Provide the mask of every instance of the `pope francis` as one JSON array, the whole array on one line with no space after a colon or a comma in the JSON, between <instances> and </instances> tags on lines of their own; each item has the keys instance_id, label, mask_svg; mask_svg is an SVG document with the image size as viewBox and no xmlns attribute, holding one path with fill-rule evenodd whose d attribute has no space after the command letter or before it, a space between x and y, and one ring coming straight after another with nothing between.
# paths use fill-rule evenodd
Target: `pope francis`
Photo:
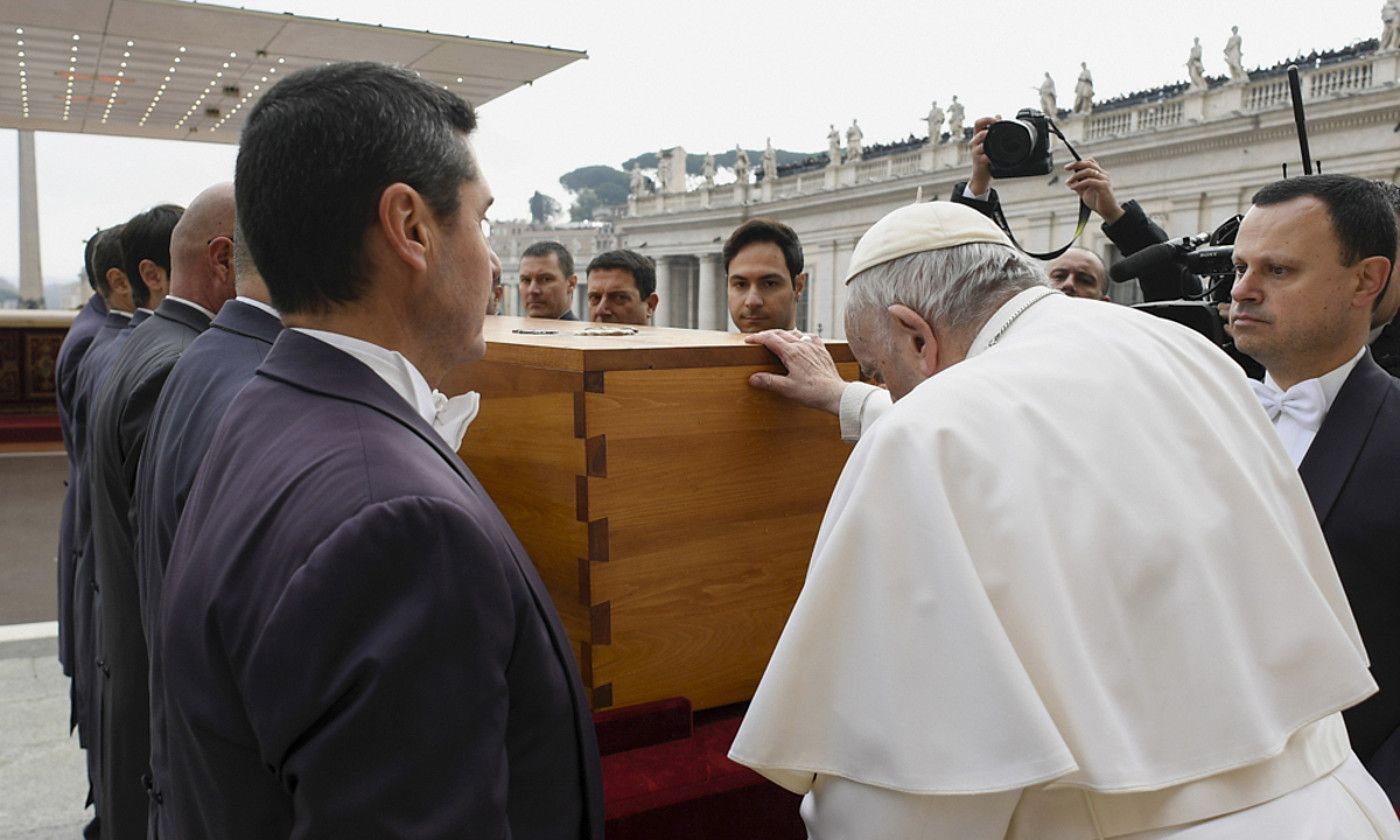
<instances>
[{"instance_id":1,"label":"pope francis","mask_svg":"<svg viewBox=\"0 0 1400 840\"><path fill-rule=\"evenodd\" d=\"M1238 368L1223 353L1186 328L1129 309L1061 296L992 223L968 207L938 202L901 207L871 227L852 253L845 318L850 345L866 372L881 375L895 403L864 431L829 502L804 586L729 755L803 797L802 815L814 840L908 838L1079 840L1083 838L1398 838L1400 826L1381 791L1352 754L1339 712L1376 691L1353 619L1302 484Z\"/></svg>"}]
</instances>

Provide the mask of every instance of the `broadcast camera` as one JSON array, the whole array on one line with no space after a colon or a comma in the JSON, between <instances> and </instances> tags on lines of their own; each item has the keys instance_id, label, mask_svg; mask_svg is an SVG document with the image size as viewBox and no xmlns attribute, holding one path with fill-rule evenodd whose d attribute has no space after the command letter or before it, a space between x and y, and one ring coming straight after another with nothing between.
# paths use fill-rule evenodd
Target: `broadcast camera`
<instances>
[{"instance_id":1,"label":"broadcast camera","mask_svg":"<svg viewBox=\"0 0 1400 840\"><path fill-rule=\"evenodd\" d=\"M984 150L991 162L991 175L995 178L1025 177L1049 174L1053 168L1053 159L1050 149L1051 122L1041 111L1028 108L1019 110L1014 119L997 121L988 128L983 145Z\"/></svg>"}]
</instances>

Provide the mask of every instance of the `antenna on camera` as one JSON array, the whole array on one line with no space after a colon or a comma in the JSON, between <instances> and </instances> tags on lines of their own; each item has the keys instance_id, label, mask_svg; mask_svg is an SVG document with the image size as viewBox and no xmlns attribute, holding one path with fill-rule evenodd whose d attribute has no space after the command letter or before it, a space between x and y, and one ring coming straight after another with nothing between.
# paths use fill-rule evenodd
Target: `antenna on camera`
<instances>
[{"instance_id":1,"label":"antenna on camera","mask_svg":"<svg viewBox=\"0 0 1400 840\"><path fill-rule=\"evenodd\" d=\"M1295 64L1289 66L1287 70L1294 117L1305 175L1313 175L1313 163L1310 155L1298 68Z\"/></svg>"}]
</instances>

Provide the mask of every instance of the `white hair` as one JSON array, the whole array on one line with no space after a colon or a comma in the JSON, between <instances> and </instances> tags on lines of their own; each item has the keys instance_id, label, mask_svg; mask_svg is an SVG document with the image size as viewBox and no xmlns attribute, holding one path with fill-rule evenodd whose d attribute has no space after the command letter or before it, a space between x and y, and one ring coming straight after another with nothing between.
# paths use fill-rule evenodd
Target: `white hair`
<instances>
[{"instance_id":1,"label":"white hair","mask_svg":"<svg viewBox=\"0 0 1400 840\"><path fill-rule=\"evenodd\" d=\"M1007 246L993 243L970 243L943 249L919 252L871 267L852 278L845 306L846 331L850 334L859 315L868 310L885 311L893 304L901 304L915 311L932 326L953 335L969 339L1008 298L1025 289L1049 285L1042 269L1020 253ZM876 323L883 325L885 319L876 319Z\"/></svg>"}]
</instances>

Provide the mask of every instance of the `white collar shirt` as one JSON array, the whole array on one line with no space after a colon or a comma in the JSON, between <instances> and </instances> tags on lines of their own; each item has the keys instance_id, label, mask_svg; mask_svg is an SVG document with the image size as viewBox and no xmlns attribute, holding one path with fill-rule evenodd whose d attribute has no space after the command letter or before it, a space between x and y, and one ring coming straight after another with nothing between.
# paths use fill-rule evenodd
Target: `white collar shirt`
<instances>
[{"instance_id":1,"label":"white collar shirt","mask_svg":"<svg viewBox=\"0 0 1400 840\"><path fill-rule=\"evenodd\" d=\"M337 333L309 328L295 327L297 331L326 343L346 353L364 364L387 384L417 413L434 428L452 450L458 450L467 429L479 410L479 393L471 392L449 399L440 392L430 387L421 373L407 358L400 353L363 340Z\"/></svg>"},{"instance_id":2,"label":"white collar shirt","mask_svg":"<svg viewBox=\"0 0 1400 840\"><path fill-rule=\"evenodd\" d=\"M1320 377L1300 382L1285 391L1279 387L1270 374L1266 373L1263 382L1251 382L1252 387L1269 417L1294 466L1298 466L1306 455L1319 429L1342 386L1365 352L1364 346L1347 362ZM1284 408L1290 400L1300 398L1308 405L1301 413Z\"/></svg>"}]
</instances>

